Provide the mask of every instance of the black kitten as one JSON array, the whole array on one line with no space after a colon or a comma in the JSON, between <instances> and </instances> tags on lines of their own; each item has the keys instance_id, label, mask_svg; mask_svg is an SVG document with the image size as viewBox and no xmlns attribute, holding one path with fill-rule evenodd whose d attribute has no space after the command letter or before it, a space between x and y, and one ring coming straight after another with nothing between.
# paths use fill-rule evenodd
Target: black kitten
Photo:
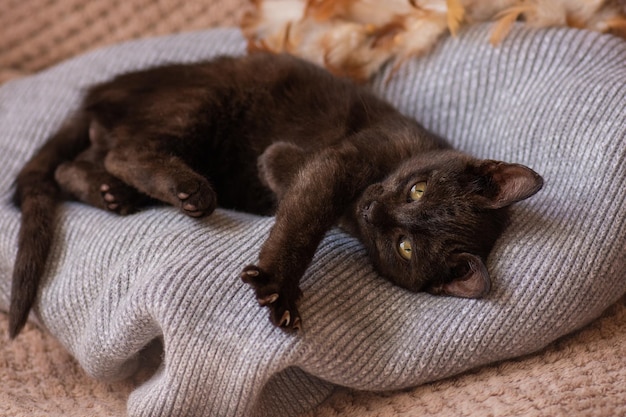
<instances>
[{"instance_id":1,"label":"black kitten","mask_svg":"<svg viewBox=\"0 0 626 417\"><path fill-rule=\"evenodd\" d=\"M301 295L298 283L325 233L337 223L362 240L379 272L394 283L413 291L423 290L465 297L481 297L491 285L483 262L506 223L506 206L531 196L542 187L542 178L526 166L476 159L451 149L445 142L364 89L294 57L259 53L240 58L222 57L209 62L185 65L171 65L123 75L88 90L81 109L58 131L24 167L17 178L16 200L23 212L11 297L10 334L16 336L26 321L50 249L56 206L64 195L121 215L158 200L178 207L186 214L196 217L210 214L217 206L263 214L276 213L276 222L261 250L258 264L245 267L241 277L254 287L259 304L269 307L272 322L288 331L302 326L296 305Z\"/></svg>"}]
</instances>

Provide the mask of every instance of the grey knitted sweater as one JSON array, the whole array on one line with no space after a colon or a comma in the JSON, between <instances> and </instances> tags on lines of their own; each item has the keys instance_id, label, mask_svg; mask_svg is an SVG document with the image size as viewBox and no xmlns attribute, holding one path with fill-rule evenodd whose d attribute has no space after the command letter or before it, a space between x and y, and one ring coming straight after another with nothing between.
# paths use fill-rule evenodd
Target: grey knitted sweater
<instances>
[{"instance_id":1,"label":"grey knitted sweater","mask_svg":"<svg viewBox=\"0 0 626 417\"><path fill-rule=\"evenodd\" d=\"M124 218L76 203L65 203L60 210L56 239L33 318L58 338L92 377L104 379L122 379L145 365L145 347L155 340L162 350L158 370L132 393L127 404L129 416L295 416L319 403L338 385L367 390L388 390L428 382L494 361L532 352L595 318L626 291L626 43L612 36L565 29L534 31L517 28L497 49L488 43L489 27L476 27L440 44L428 57L405 63L395 75L383 75L373 83L374 90L464 151L478 156L526 164L544 176L546 183L540 194L514 207L512 223L488 259L494 288L484 300L468 300L409 293L382 280L372 269L359 242L338 230L329 231L303 281L302 317L307 326L301 335L286 335L269 324L266 310L259 308L250 289L238 277L242 266L254 261L274 219L221 210L205 220L184 217L171 207L152 208ZM137 41L97 51L69 61L33 77L8 83L0 91L0 309L7 309L20 212L10 204L13 178L23 163L77 104L83 87L125 71L173 61L193 61L221 54L243 54L245 43L237 30L218 30Z\"/></svg>"}]
</instances>

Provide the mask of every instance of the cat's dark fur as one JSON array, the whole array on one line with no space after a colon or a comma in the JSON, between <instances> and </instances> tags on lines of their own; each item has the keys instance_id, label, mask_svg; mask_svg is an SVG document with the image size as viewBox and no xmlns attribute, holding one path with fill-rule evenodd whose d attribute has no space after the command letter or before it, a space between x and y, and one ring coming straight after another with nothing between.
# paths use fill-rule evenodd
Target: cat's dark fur
<instances>
[{"instance_id":1,"label":"cat's dark fur","mask_svg":"<svg viewBox=\"0 0 626 417\"><path fill-rule=\"evenodd\" d=\"M325 233L337 223L362 240L380 274L404 288L469 297L481 297L491 285L483 262L506 223L506 207L537 192L542 187L542 178L526 166L473 158L452 149L442 140L361 87L335 77L313 65L288 56L259 53L240 58L223 57L204 63L167 66L123 75L90 89L81 108L19 172L15 197L23 212L11 297L10 336L16 336L27 319L51 245L56 206L65 194L113 213L126 214L157 200L168 203L195 217L209 214L218 206L262 214L276 213L276 222L260 252L258 264L243 268L242 278L254 288L259 304L269 307L272 323L291 331L302 326L297 307L301 292L298 284Z\"/></svg>"}]
</instances>

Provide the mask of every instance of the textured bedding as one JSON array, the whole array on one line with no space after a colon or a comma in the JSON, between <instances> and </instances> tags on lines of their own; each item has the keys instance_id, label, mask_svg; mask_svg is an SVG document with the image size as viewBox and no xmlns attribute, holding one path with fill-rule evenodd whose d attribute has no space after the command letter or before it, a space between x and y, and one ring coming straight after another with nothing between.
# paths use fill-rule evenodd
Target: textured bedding
<instances>
[{"instance_id":1,"label":"textured bedding","mask_svg":"<svg viewBox=\"0 0 626 417\"><path fill-rule=\"evenodd\" d=\"M386 390L421 384L491 362L532 352L595 318L626 291L626 113L626 45L615 37L567 29L532 31L517 29L496 49L487 43L489 27L477 27L439 45L427 58L406 62L395 74L383 74L372 84L375 90L434 131L448 138L454 145L477 156L527 164L547 180L542 192L514 207L512 223L488 259L494 287L484 300L467 300L409 293L393 286L374 273L359 242L335 229L328 234L303 280L301 312L305 328L301 336L286 335L269 324L266 310L259 308L252 292L238 277L242 266L254 261L273 220L224 210L202 220L189 219L170 207L153 208L122 218L73 202L62 205L55 245L33 317L68 349L90 376L108 380L124 378L145 365L145 348L156 339L162 347L160 366L128 399L129 416L294 416L318 404L338 385L367 390ZM78 57L32 77L6 84L0 90L0 306L6 310L20 214L10 203L12 180L19 168L77 104L83 87L122 72L168 62L193 61L221 54L244 54L245 44L237 30L216 30L131 42Z\"/></svg>"}]
</instances>

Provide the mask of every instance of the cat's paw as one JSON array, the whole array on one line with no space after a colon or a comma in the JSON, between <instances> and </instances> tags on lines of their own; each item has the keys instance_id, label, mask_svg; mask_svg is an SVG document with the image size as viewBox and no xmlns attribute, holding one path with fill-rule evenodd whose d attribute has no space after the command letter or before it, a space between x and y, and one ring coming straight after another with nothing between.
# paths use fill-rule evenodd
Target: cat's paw
<instances>
[{"instance_id":1,"label":"cat's paw","mask_svg":"<svg viewBox=\"0 0 626 417\"><path fill-rule=\"evenodd\" d=\"M243 281L251 285L255 290L257 301L260 306L267 307L270 311L270 319L273 324L287 332L296 332L302 328L302 322L297 307L297 303L301 295L301 291L297 286L294 288L288 288L280 283L273 275L269 274L253 264L244 268L241 276Z\"/></svg>"},{"instance_id":2,"label":"cat's paw","mask_svg":"<svg viewBox=\"0 0 626 417\"><path fill-rule=\"evenodd\" d=\"M186 214L192 217L200 217L211 214L215 209L217 205L217 197L214 191L208 182L203 179L191 179L180 183L176 186L176 196L179 201L181 210Z\"/></svg>"},{"instance_id":3,"label":"cat's paw","mask_svg":"<svg viewBox=\"0 0 626 417\"><path fill-rule=\"evenodd\" d=\"M146 202L147 197L140 194L138 191L131 187L120 181L108 181L101 184L99 188L100 195L102 202L102 207L106 210L122 215L132 214L138 210L138 208Z\"/></svg>"}]
</instances>

